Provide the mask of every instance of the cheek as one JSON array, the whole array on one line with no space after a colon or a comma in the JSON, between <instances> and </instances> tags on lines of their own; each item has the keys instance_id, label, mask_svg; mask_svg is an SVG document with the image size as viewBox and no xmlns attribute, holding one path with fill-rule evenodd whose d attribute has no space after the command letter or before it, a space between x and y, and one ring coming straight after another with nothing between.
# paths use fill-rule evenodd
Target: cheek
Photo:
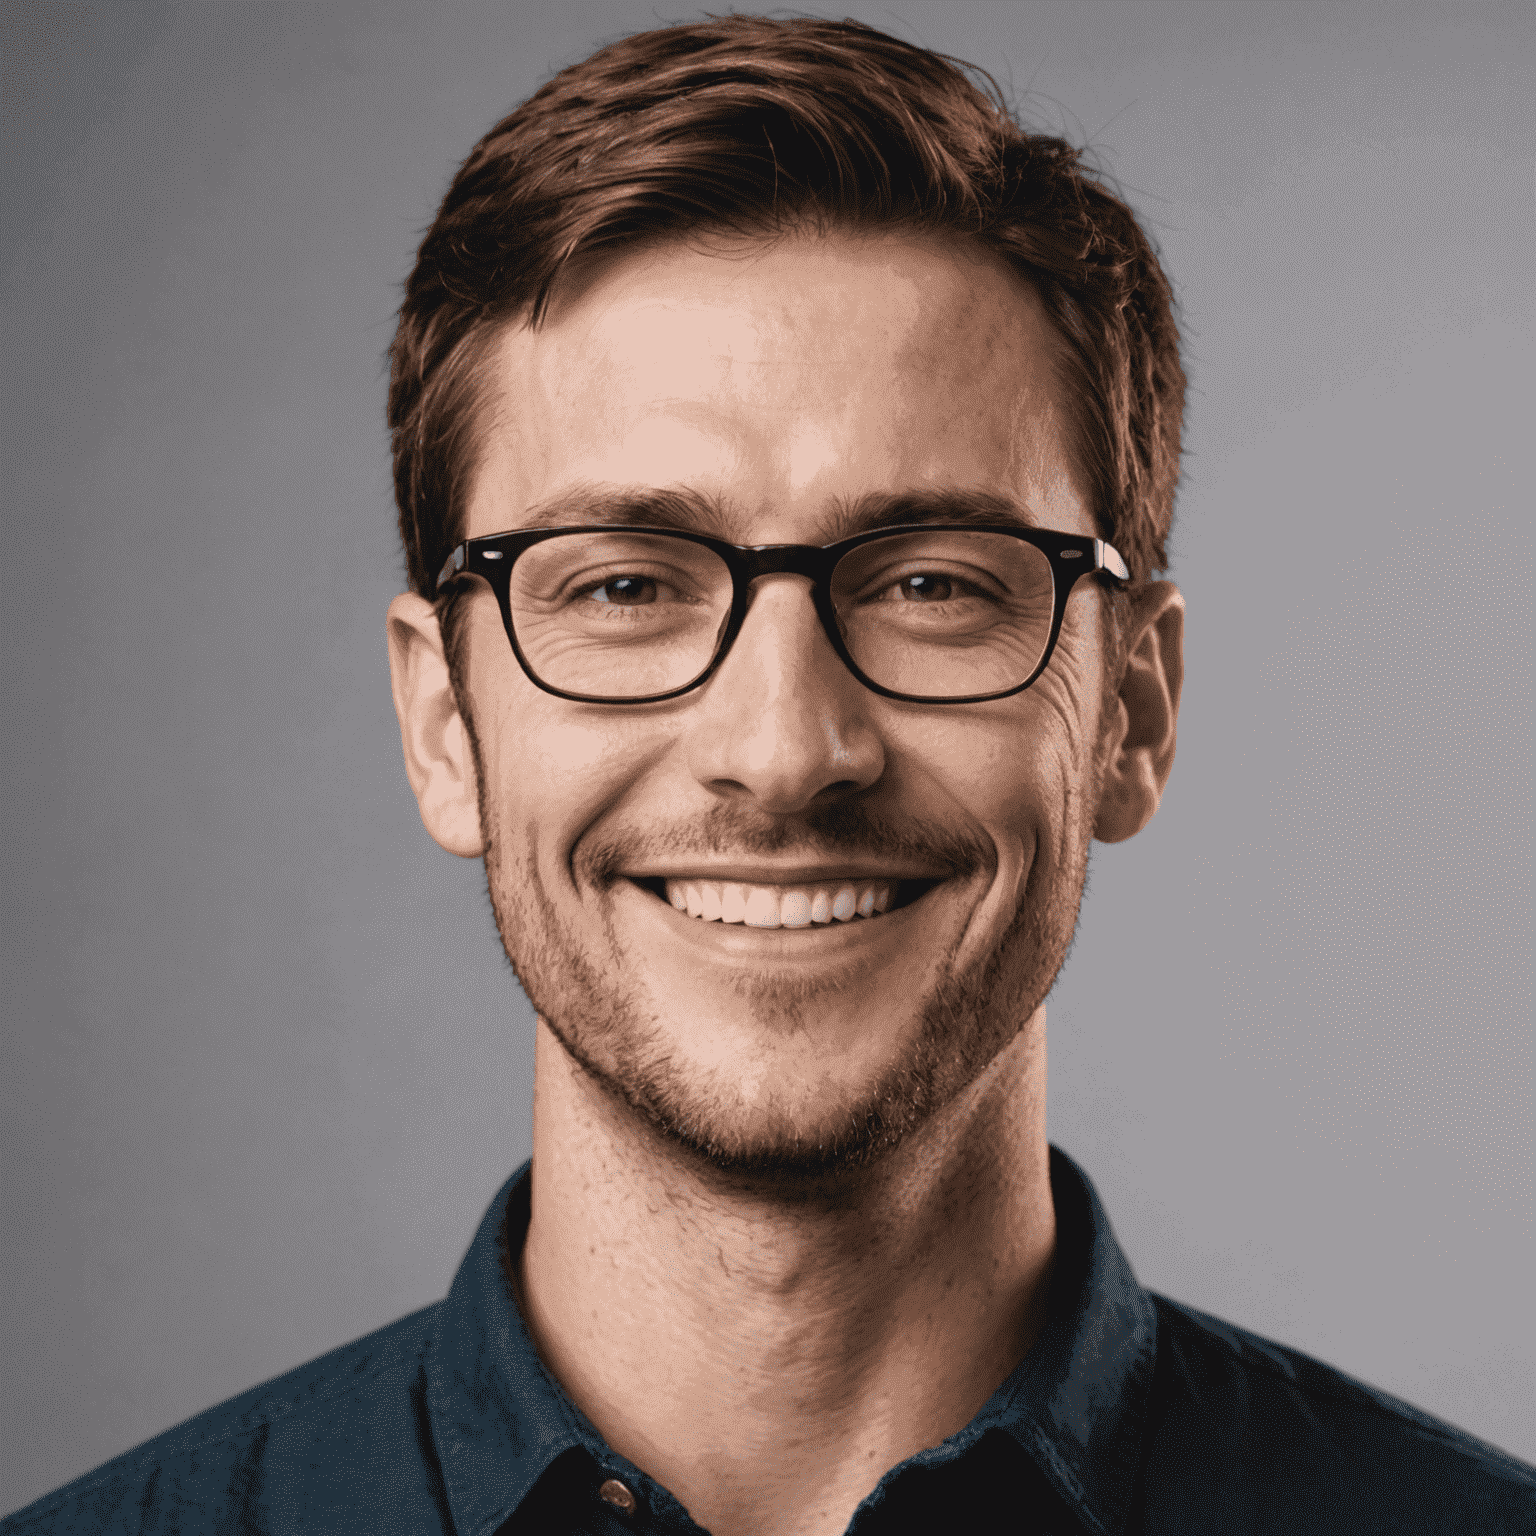
<instances>
[{"instance_id":1,"label":"cheek","mask_svg":"<svg viewBox=\"0 0 1536 1536\"><path fill-rule=\"evenodd\" d=\"M907 759L968 817L992 827L1014 829L1028 840L1033 832L1058 820L1071 760L1070 739L1059 712L1031 696L1024 706L1015 700L1009 709L985 710L974 705L908 747Z\"/></svg>"},{"instance_id":2,"label":"cheek","mask_svg":"<svg viewBox=\"0 0 1536 1536\"><path fill-rule=\"evenodd\" d=\"M609 779L631 749L616 743L612 732L594 723L540 720L528 712L508 723L506 735L511 741L511 750L506 754L508 786L535 804L568 787L579 798Z\"/></svg>"},{"instance_id":3,"label":"cheek","mask_svg":"<svg viewBox=\"0 0 1536 1536\"><path fill-rule=\"evenodd\" d=\"M564 836L573 820L580 822L585 807L611 799L623 774L630 773L643 746L614 721L578 709L537 689L523 674L511 652L494 601L481 603L473 615L469 644L469 681L488 811L494 823L521 834L532 828L538 846Z\"/></svg>"},{"instance_id":4,"label":"cheek","mask_svg":"<svg viewBox=\"0 0 1536 1536\"><path fill-rule=\"evenodd\" d=\"M512 848L532 848L545 888L569 874L572 850L583 834L628 794L666 743L654 740L654 731L643 733L601 719L561 719L558 711L570 707L548 698L530 688L538 703L520 697L497 714L495 747L487 751L487 789L495 822L509 831Z\"/></svg>"},{"instance_id":5,"label":"cheek","mask_svg":"<svg viewBox=\"0 0 1536 1536\"><path fill-rule=\"evenodd\" d=\"M525 823L559 819L551 814L563 807L602 797L619 772L624 754L608 732L594 725L541 719L542 710L509 708L500 712L495 735L494 764L487 775L495 789L501 812Z\"/></svg>"},{"instance_id":6,"label":"cheek","mask_svg":"<svg viewBox=\"0 0 1536 1536\"><path fill-rule=\"evenodd\" d=\"M943 796L944 808L938 815L961 816L990 841L995 862L988 886L969 918L953 963L962 972L984 963L1016 919L1029 882L1041 880L1050 886L1061 862L1070 786L1070 739L1057 712L1025 694L1025 702L967 710L965 717L942 724L927 738L926 751L912 751L908 760Z\"/></svg>"}]
</instances>

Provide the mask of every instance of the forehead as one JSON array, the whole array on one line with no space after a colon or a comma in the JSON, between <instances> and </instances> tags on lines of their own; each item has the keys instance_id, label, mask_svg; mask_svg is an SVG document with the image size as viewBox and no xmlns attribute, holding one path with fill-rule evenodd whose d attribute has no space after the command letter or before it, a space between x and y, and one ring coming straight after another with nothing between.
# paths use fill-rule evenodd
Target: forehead
<instances>
[{"instance_id":1,"label":"forehead","mask_svg":"<svg viewBox=\"0 0 1536 1536\"><path fill-rule=\"evenodd\" d=\"M516 526L535 507L580 488L688 488L727 508L735 526L721 531L744 542L812 541L837 505L872 494L940 490L984 491L1015 498L1045 525L1091 532L1067 460L1065 425L1053 363L1056 342L1034 290L998 257L952 238L884 233L789 237L769 243L658 244L585 269L558 289L543 326L508 328L492 348L480 465L468 511L471 536Z\"/></svg>"}]
</instances>

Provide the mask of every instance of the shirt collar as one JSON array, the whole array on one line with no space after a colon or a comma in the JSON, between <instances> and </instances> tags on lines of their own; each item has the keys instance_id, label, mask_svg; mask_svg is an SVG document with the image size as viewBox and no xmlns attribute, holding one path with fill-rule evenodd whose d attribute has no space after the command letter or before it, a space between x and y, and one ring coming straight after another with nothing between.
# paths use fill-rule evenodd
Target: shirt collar
<instances>
[{"instance_id":1,"label":"shirt collar","mask_svg":"<svg viewBox=\"0 0 1536 1536\"><path fill-rule=\"evenodd\" d=\"M1089 1178L1064 1152L1051 1147L1050 1174L1057 1224L1057 1245L1046 1324L1027 1355L969 1428L997 1427L1010 1431L1059 1491L1093 1529L1114 1536L1123 1531L1130 1507L1155 1360L1156 1312L1150 1295L1139 1285Z\"/></svg>"},{"instance_id":2,"label":"shirt collar","mask_svg":"<svg viewBox=\"0 0 1536 1536\"><path fill-rule=\"evenodd\" d=\"M1030 1352L964 1431L913 1460L930 1461L959 1455L991 1428L1010 1433L1092 1531L1115 1536L1125 1528L1154 1361L1156 1324L1152 1300L1136 1280L1089 1179L1066 1154L1052 1146L1049 1166L1058 1233L1047 1321ZM525 1162L493 1200L445 1299L427 1369L428 1408L455 1527L471 1536L489 1536L510 1516L558 1455L583 1446L603 1462L620 1462L544 1370L509 1287L503 1254L519 1252L530 1219L529 1166ZM875 1500L909 1463L886 1474Z\"/></svg>"},{"instance_id":3,"label":"shirt collar","mask_svg":"<svg viewBox=\"0 0 1536 1536\"><path fill-rule=\"evenodd\" d=\"M519 1249L530 1218L530 1163L524 1163L497 1195L485 1215L441 1307L439 1324L426 1366L428 1407L455 1529L472 1536L495 1531L510 1516L556 1456L579 1443L568 1400L544 1370L508 1283L501 1256L508 1241Z\"/></svg>"}]
</instances>

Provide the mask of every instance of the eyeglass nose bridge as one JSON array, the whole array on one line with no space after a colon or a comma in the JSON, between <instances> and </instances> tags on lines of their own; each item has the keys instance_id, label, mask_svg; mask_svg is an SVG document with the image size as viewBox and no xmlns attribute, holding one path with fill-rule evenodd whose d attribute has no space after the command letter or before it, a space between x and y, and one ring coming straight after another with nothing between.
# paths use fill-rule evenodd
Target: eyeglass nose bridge
<instances>
[{"instance_id":1,"label":"eyeglass nose bridge","mask_svg":"<svg viewBox=\"0 0 1536 1536\"><path fill-rule=\"evenodd\" d=\"M815 546L788 544L774 544L737 549L739 577L745 585L765 576L783 574L799 575L818 583L826 574L829 564L826 552Z\"/></svg>"},{"instance_id":2,"label":"eyeglass nose bridge","mask_svg":"<svg viewBox=\"0 0 1536 1536\"><path fill-rule=\"evenodd\" d=\"M754 584L761 578L785 574L803 577L811 582L811 598L819 622L839 659L858 680L871 686L856 666L843 643L830 594L830 574L841 552L811 545L777 544L756 546L731 546L720 549L732 571L735 593L730 613L722 624L715 654L704 676L712 675L732 650L746 620Z\"/></svg>"}]
</instances>

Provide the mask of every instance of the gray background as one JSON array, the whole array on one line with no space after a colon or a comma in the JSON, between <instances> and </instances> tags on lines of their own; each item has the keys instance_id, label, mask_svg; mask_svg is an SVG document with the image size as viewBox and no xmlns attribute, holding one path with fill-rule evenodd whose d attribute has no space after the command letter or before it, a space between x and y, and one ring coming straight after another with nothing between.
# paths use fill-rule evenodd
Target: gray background
<instances>
[{"instance_id":1,"label":"gray background","mask_svg":"<svg viewBox=\"0 0 1536 1536\"><path fill-rule=\"evenodd\" d=\"M664 15L641 3L8 8L5 86L6 943L3 1084L5 1352L0 1509L14 1507L204 1406L441 1296L489 1196L529 1148L531 1017L496 945L479 867L441 854L422 831L405 781L387 687L383 609L401 583L388 480L381 357L417 237L474 138L557 67ZM1188 673L1178 764L1160 816L1139 840L1096 853L1080 937L1051 1009L1051 1132L1094 1176L1144 1282L1324 1357L1532 1458L1530 819L1531 12L1520 7L935 3L844 9L993 69L1041 121L1092 141L1157 234L1183 299L1192 390L1174 572L1190 599Z\"/></svg>"}]
</instances>

